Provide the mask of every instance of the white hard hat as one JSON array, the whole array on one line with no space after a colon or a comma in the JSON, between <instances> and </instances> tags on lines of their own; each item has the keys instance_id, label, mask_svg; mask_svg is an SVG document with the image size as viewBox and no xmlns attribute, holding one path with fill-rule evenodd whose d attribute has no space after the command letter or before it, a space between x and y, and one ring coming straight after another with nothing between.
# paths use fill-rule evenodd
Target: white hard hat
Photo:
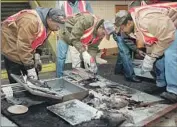
<instances>
[{"instance_id":1,"label":"white hard hat","mask_svg":"<svg viewBox=\"0 0 177 127\"><path fill-rule=\"evenodd\" d=\"M105 29L107 34L110 34L115 31L115 29L114 25L111 21L108 20L104 21L103 25L104 23L104 27Z\"/></svg>"},{"instance_id":2,"label":"white hard hat","mask_svg":"<svg viewBox=\"0 0 177 127\"><path fill-rule=\"evenodd\" d=\"M115 33L115 28L114 24L110 21L109 20L105 20L103 24L104 24L104 26L106 33L106 37L108 41L110 37L110 36L114 31Z\"/></svg>"}]
</instances>

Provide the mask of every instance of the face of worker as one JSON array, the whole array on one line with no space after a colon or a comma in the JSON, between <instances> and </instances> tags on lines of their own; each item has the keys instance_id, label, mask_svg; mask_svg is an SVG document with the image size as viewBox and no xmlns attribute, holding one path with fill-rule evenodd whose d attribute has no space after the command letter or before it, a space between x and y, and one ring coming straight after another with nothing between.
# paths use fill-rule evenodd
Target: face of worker
<instances>
[{"instance_id":1,"label":"face of worker","mask_svg":"<svg viewBox=\"0 0 177 127\"><path fill-rule=\"evenodd\" d=\"M61 28L60 27L61 24L55 21L54 21L50 18L48 18L47 21L48 26L51 31L57 31Z\"/></svg>"},{"instance_id":2,"label":"face of worker","mask_svg":"<svg viewBox=\"0 0 177 127\"><path fill-rule=\"evenodd\" d=\"M129 34L133 32L134 32L134 25L133 21L131 21L129 20L126 25L121 25L121 31L127 33L125 34Z\"/></svg>"},{"instance_id":3,"label":"face of worker","mask_svg":"<svg viewBox=\"0 0 177 127\"><path fill-rule=\"evenodd\" d=\"M103 37L107 34L105 34L106 32L103 26L100 26L97 31L97 36L98 36L102 38L105 38Z\"/></svg>"}]
</instances>

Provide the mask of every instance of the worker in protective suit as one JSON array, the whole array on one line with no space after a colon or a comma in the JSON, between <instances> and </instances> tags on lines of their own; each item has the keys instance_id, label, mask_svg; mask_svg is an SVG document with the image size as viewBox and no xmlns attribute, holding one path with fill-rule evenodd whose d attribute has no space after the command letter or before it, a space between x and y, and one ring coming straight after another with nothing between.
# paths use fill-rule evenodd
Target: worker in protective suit
<instances>
[{"instance_id":1,"label":"worker in protective suit","mask_svg":"<svg viewBox=\"0 0 177 127\"><path fill-rule=\"evenodd\" d=\"M6 70L7 70L9 81L11 83L16 83L16 81L12 78L10 74L12 73L17 75L21 75L23 72L23 74L28 76L29 78L38 79L37 70L36 68L40 68L41 64L40 55L36 53L38 47L44 43L48 36L52 31L57 31L62 27L64 26L64 20L65 16L63 12L59 9L51 8L37 8L34 10L31 9L27 10L23 10L9 17L5 20L2 23L2 31L1 38L2 36L1 43L2 43L1 48L2 53L4 57L5 65Z\"/></svg>"},{"instance_id":2,"label":"worker in protective suit","mask_svg":"<svg viewBox=\"0 0 177 127\"><path fill-rule=\"evenodd\" d=\"M176 53L177 45L177 39L176 22L176 18L175 16L176 12L177 4L175 1L174 3L170 3L158 4L143 6L130 9L130 14L126 13L122 14L120 19L119 20L125 19L123 23L119 24L117 22L116 26L123 31L128 34L134 31L135 33L136 37L140 40L145 43L147 50L147 54L144 59L141 67L142 73L145 73L149 71L152 71L154 63L155 65L156 79L156 83L158 87L166 87L167 92L163 92L161 95L162 97L167 99L173 102L177 102L177 74L176 76L177 70L177 51ZM134 30L134 26L136 28L135 31Z\"/></svg>"},{"instance_id":3,"label":"worker in protective suit","mask_svg":"<svg viewBox=\"0 0 177 127\"><path fill-rule=\"evenodd\" d=\"M62 59L66 59L66 55L65 55L67 52L68 55L68 52L71 59L72 64L72 68L78 67L82 67L81 66L80 62L78 65L78 63L80 60L80 54L74 46L71 46L67 47L65 42L62 42L65 40L61 40L60 37L57 43L57 70L57 72L56 70L57 76L62 74L63 70L59 67L62 66L64 66L64 60L60 60ZM56 7L59 8L65 12L66 17L70 16L74 16L72 15L82 12L88 12L93 13L93 11L89 2L84 0L67 0L65 1L57 1ZM65 52L64 55L65 56L61 56L62 52ZM60 57L58 57L59 56L60 54ZM65 49L66 48L68 49ZM59 62L61 63L58 63Z\"/></svg>"},{"instance_id":4,"label":"worker in protective suit","mask_svg":"<svg viewBox=\"0 0 177 127\"><path fill-rule=\"evenodd\" d=\"M131 51L132 51L139 54L140 56L144 57L145 53L137 48L136 43L136 39L127 34L120 29L120 30L113 34L113 37L116 42L117 42L119 53L118 51L118 56L115 68L115 74L118 74L123 73L127 81L136 82L141 82L141 80L137 77L136 77L133 69L133 65L131 55ZM123 22L124 22L125 18L124 20L119 20L122 14L124 13L128 13L128 12L124 10L121 10L116 14L114 22L116 28L116 24Z\"/></svg>"},{"instance_id":5,"label":"worker in protective suit","mask_svg":"<svg viewBox=\"0 0 177 127\"><path fill-rule=\"evenodd\" d=\"M107 38L111 33L115 31L114 25L110 22L109 21L105 21L102 19L101 19L90 13L86 12L87 13L80 13L67 19L65 23L65 29L60 30L59 37L64 42L66 43L66 48L64 49L67 49L68 45L74 46L81 55L83 57L81 58L84 62L84 65L86 69L96 73L96 69L97 70L95 58L98 51L98 46L99 44L105 36L106 34ZM59 74L58 77L61 77L63 74L65 60L63 56L66 58L66 51L62 49L60 50L63 51L59 54L58 68L61 73L57 73ZM80 64L80 61L77 61L79 62L75 65L77 66L77 64Z\"/></svg>"}]
</instances>

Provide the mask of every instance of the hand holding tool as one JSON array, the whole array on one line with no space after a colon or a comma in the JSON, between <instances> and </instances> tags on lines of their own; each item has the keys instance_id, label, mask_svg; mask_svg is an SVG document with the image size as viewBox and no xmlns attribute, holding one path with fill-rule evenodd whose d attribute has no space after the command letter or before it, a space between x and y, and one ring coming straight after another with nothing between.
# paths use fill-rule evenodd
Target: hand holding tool
<instances>
[{"instance_id":1,"label":"hand holding tool","mask_svg":"<svg viewBox=\"0 0 177 127\"><path fill-rule=\"evenodd\" d=\"M38 78L35 68L31 68L33 69L28 69L27 71L27 75L29 78L36 79L37 81Z\"/></svg>"},{"instance_id":2,"label":"hand holding tool","mask_svg":"<svg viewBox=\"0 0 177 127\"><path fill-rule=\"evenodd\" d=\"M39 53L35 53L34 60L35 58L35 67L38 72L40 72L42 69L42 62L40 58L40 54Z\"/></svg>"}]
</instances>

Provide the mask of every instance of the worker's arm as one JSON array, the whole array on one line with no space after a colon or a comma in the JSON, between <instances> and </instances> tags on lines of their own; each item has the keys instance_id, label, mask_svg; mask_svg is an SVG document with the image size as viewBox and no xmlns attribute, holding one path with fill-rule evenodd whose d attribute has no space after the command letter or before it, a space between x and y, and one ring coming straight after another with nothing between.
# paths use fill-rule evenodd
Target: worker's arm
<instances>
[{"instance_id":1,"label":"worker's arm","mask_svg":"<svg viewBox=\"0 0 177 127\"><path fill-rule=\"evenodd\" d=\"M176 28L177 28L177 9L171 8L168 12L167 16L169 16L173 22Z\"/></svg>"},{"instance_id":2,"label":"worker's arm","mask_svg":"<svg viewBox=\"0 0 177 127\"><path fill-rule=\"evenodd\" d=\"M38 29L37 21L26 18L23 18L19 20L18 25L18 31L17 48L19 57L21 61L24 65L28 67L29 66L31 66L31 68L34 64L33 55L34 52L31 45L35 38L35 34L36 34L38 30L37 27Z\"/></svg>"},{"instance_id":3,"label":"worker's arm","mask_svg":"<svg viewBox=\"0 0 177 127\"><path fill-rule=\"evenodd\" d=\"M150 56L154 58L158 58L163 55L165 50L169 47L172 41L174 40L175 36L175 30L176 30L173 23L170 18L164 15L160 14L158 15L157 15L153 17L151 17L150 21L149 21L147 30L152 34L158 39L158 42L152 45L152 51Z\"/></svg>"},{"instance_id":4,"label":"worker's arm","mask_svg":"<svg viewBox=\"0 0 177 127\"><path fill-rule=\"evenodd\" d=\"M117 36L121 36L122 39L120 40L124 42L123 43L131 50L134 51L138 50L137 49L136 45L134 41L136 40L130 37L124 33L120 33L122 34L118 33L118 34L114 33L113 36L114 40L119 44L120 39L119 41L117 38Z\"/></svg>"},{"instance_id":5,"label":"worker's arm","mask_svg":"<svg viewBox=\"0 0 177 127\"><path fill-rule=\"evenodd\" d=\"M98 43L90 45L89 47L88 45L88 51L91 56L95 58L99 50L98 45L99 45L99 41Z\"/></svg>"},{"instance_id":6,"label":"worker's arm","mask_svg":"<svg viewBox=\"0 0 177 127\"><path fill-rule=\"evenodd\" d=\"M126 45L127 45L129 49L135 52L137 51L137 47L135 43L135 40L128 38L124 38L124 40L123 40Z\"/></svg>"},{"instance_id":7,"label":"worker's arm","mask_svg":"<svg viewBox=\"0 0 177 127\"><path fill-rule=\"evenodd\" d=\"M140 23L142 23L141 25L145 27L148 32L152 34L152 35L158 39L158 41L152 45L151 44L152 50L150 54L151 55L146 55L143 61L142 67L141 68L141 72L142 74L146 72L151 71L153 68L153 64L156 60L158 58L163 55L165 50L169 47L172 41L174 40L175 32L176 29L172 21L169 17L164 15L165 14L156 13L152 13L154 14L145 15L147 16L143 18Z\"/></svg>"},{"instance_id":8,"label":"worker's arm","mask_svg":"<svg viewBox=\"0 0 177 127\"><path fill-rule=\"evenodd\" d=\"M90 2L86 1L86 10L91 13L93 13L93 10L91 6Z\"/></svg>"},{"instance_id":9,"label":"worker's arm","mask_svg":"<svg viewBox=\"0 0 177 127\"><path fill-rule=\"evenodd\" d=\"M89 28L93 25L94 19L93 17L89 15L90 16L84 16L77 21L77 22L73 27L71 32L70 39L73 46L81 53L85 51L86 50L84 46L83 45L80 40L83 35L85 30Z\"/></svg>"}]
</instances>

